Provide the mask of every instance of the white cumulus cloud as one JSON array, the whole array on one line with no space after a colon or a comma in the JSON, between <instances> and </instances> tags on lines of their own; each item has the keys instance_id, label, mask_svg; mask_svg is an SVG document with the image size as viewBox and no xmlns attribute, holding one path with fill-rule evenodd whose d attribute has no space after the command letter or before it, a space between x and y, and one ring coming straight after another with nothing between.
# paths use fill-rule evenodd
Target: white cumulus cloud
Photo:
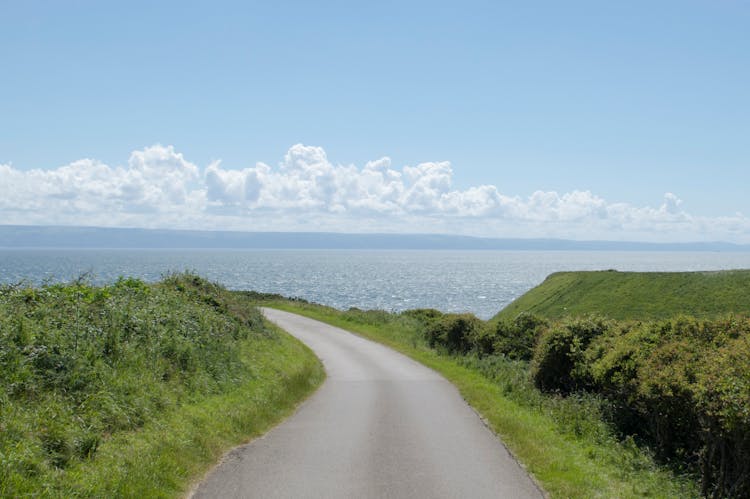
<instances>
[{"instance_id":1,"label":"white cumulus cloud","mask_svg":"<svg viewBox=\"0 0 750 499\"><path fill-rule=\"evenodd\" d=\"M397 168L387 156L361 166L332 164L323 148L297 144L291 147L275 167L261 162L243 169L227 168L219 160L201 168L187 160L171 146L156 145L132 152L125 166L111 166L93 159L82 159L55 169L22 170L0 163L0 223L164 227L245 230L303 230L423 232L449 232L494 237L547 237L632 240L725 240L750 243L750 220L739 214L723 217L700 217L684 211L681 199L668 191L655 207L610 202L585 189L568 192L536 191L525 197L501 193L495 185L480 185L461 190L452 187L453 172L450 162L428 162Z\"/></svg>"}]
</instances>

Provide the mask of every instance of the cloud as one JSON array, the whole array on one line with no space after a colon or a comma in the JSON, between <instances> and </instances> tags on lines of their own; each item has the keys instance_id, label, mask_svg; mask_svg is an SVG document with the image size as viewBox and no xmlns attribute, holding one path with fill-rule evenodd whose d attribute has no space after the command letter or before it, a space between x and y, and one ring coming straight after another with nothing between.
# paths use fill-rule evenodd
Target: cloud
<instances>
[{"instance_id":1,"label":"cloud","mask_svg":"<svg viewBox=\"0 0 750 499\"><path fill-rule=\"evenodd\" d=\"M147 206L154 207L180 205L185 203L188 198L189 183L198 178L199 172L197 166L185 160L182 154L175 152L172 146L155 145L140 151L135 151L131 154L127 170L117 169L118 173L124 174L122 178L126 183L127 191L123 193L133 197L132 200Z\"/></svg>"},{"instance_id":2,"label":"cloud","mask_svg":"<svg viewBox=\"0 0 750 499\"><path fill-rule=\"evenodd\" d=\"M656 207L610 202L590 191L580 190L564 193L537 190L526 197L503 194L494 185L480 185L461 190L452 186L453 171L450 162L428 162L396 168L387 156L361 166L332 164L323 148L297 144L291 147L276 166L259 163L243 169L226 168L219 160L201 169L170 146L156 145L132 152L125 166L110 166L92 159L83 159L55 169L22 171L9 165L0 165L0 222L19 224L60 224L254 230L327 230L347 232L446 232L495 237L554 237L583 239L654 240L726 240L750 243L750 221L740 214L724 217L700 217L685 212L680 197L668 192Z\"/></svg>"},{"instance_id":3,"label":"cloud","mask_svg":"<svg viewBox=\"0 0 750 499\"><path fill-rule=\"evenodd\" d=\"M5 165L0 167L0 208L4 213L18 211L35 213L38 217L46 215L52 218L67 214L72 220L76 216L99 212L109 213L116 219L119 213L138 212L158 213L188 204L190 199L190 184L198 179L198 168L187 161L171 147L156 145L132 153L126 167L111 167L93 159L83 159L53 170L31 170L24 172Z\"/></svg>"}]
</instances>

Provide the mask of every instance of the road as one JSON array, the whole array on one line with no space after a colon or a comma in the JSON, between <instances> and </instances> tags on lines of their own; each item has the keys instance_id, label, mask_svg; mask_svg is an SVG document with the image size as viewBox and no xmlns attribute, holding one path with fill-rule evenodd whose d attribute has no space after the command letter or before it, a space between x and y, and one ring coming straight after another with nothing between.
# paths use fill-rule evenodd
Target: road
<instances>
[{"instance_id":1,"label":"road","mask_svg":"<svg viewBox=\"0 0 750 499\"><path fill-rule=\"evenodd\" d=\"M194 492L195 498L435 498L540 498L542 494L497 438L460 396L456 388L432 370L388 348L337 328L297 315L271 309L263 309L266 317L308 345L323 362L328 376L321 388L301 406L294 415L262 437L230 451Z\"/></svg>"}]
</instances>

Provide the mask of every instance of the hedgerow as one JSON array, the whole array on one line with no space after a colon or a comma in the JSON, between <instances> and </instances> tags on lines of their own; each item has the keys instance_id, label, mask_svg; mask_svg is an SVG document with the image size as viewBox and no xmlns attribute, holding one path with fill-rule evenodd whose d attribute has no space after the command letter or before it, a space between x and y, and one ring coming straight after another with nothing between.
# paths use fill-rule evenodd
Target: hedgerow
<instances>
[{"instance_id":1,"label":"hedgerow","mask_svg":"<svg viewBox=\"0 0 750 499\"><path fill-rule=\"evenodd\" d=\"M550 327L540 338L533 361L533 377L537 388L564 394L583 391L601 394L612 403L612 419L623 434L635 434L651 446L659 458L676 466L699 471L704 495L714 497L750 497L750 320L733 318L714 320L700 320L683 317L665 321L636 323L610 323L604 327L590 327L604 322L588 319L569 320Z\"/></svg>"},{"instance_id":2,"label":"hedgerow","mask_svg":"<svg viewBox=\"0 0 750 499\"><path fill-rule=\"evenodd\" d=\"M590 394L606 402L599 411L625 440L634 437L651 449L657 458L681 472L700 475L703 494L708 497L750 497L750 319L734 317L710 320L681 317L669 320L642 322L608 320L602 317L566 318L552 322L525 313L512 321L502 320L493 325L468 314L442 314L431 311L418 310L403 313L423 323L422 333L428 345L452 355L468 356L466 361L500 382L511 373L517 379L520 371L508 361L530 360L528 375L537 389L560 396L577 398ZM522 382L508 384L508 391ZM592 407L599 403L586 402ZM502 376L491 374L502 371Z\"/></svg>"},{"instance_id":3,"label":"hedgerow","mask_svg":"<svg viewBox=\"0 0 750 499\"><path fill-rule=\"evenodd\" d=\"M135 279L122 278L110 286L94 287L81 278L71 283L33 287L22 284L0 287L0 496L33 495L52 488L55 481L70 465L94 458L101 443L119 433L139 429L154 418L185 403L219 392L252 375L252 368L240 360L237 344L251 335L272 335L263 328L262 318L256 308L239 305L229 291L192 274L172 274L152 286Z\"/></svg>"}]
</instances>

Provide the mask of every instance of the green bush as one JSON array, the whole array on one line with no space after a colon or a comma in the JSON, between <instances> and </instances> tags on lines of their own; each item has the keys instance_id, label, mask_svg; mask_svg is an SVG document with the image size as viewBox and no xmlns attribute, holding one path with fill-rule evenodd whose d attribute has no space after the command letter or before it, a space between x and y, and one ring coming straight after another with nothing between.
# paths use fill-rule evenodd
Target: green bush
<instances>
[{"instance_id":1,"label":"green bush","mask_svg":"<svg viewBox=\"0 0 750 499\"><path fill-rule=\"evenodd\" d=\"M424 334L429 346L433 348L437 347L445 349L449 354L464 354L470 351L475 351L481 354L492 353L492 337L487 331L482 321L472 314L465 313L463 314L446 314L432 322L425 330Z\"/></svg>"},{"instance_id":2,"label":"green bush","mask_svg":"<svg viewBox=\"0 0 750 499\"><path fill-rule=\"evenodd\" d=\"M548 321L540 317L527 313L522 313L512 321L501 320L496 324L493 346L494 352L501 354L513 360L531 360L538 338L548 326Z\"/></svg>"},{"instance_id":3,"label":"green bush","mask_svg":"<svg viewBox=\"0 0 750 499\"><path fill-rule=\"evenodd\" d=\"M355 307L351 307L344 313L348 321L363 324L381 325L386 324L392 320L394 316L383 310L363 310Z\"/></svg>"},{"instance_id":4,"label":"green bush","mask_svg":"<svg viewBox=\"0 0 750 499\"><path fill-rule=\"evenodd\" d=\"M703 447L701 451L701 468L704 479L704 494L712 489L714 496L750 497L750 325L742 337L728 339L725 345L713 350L703 357L693 389L701 424L701 433L703 437Z\"/></svg>"},{"instance_id":5,"label":"green bush","mask_svg":"<svg viewBox=\"0 0 750 499\"><path fill-rule=\"evenodd\" d=\"M653 448L656 456L680 469L700 471L704 495L715 497L750 497L750 321L734 319L703 320L681 317L672 320L643 323L606 323L599 320L569 321L555 324L541 336L535 351L532 372L535 385L543 390L570 393L584 390L602 395L612 403L609 417L623 435L636 435Z\"/></svg>"},{"instance_id":6,"label":"green bush","mask_svg":"<svg viewBox=\"0 0 750 499\"><path fill-rule=\"evenodd\" d=\"M438 319L445 315L437 309L427 309L412 309L401 312L400 316L408 317L417 320L421 325L426 327L430 325Z\"/></svg>"},{"instance_id":7,"label":"green bush","mask_svg":"<svg viewBox=\"0 0 750 499\"><path fill-rule=\"evenodd\" d=\"M563 393L568 393L585 388L590 385L590 376L584 354L586 349L593 339L600 336L608 331L610 324L602 318L593 317L582 319L569 319L553 326L543 332L535 348L532 366L532 377L536 386L543 391L557 391Z\"/></svg>"}]
</instances>

